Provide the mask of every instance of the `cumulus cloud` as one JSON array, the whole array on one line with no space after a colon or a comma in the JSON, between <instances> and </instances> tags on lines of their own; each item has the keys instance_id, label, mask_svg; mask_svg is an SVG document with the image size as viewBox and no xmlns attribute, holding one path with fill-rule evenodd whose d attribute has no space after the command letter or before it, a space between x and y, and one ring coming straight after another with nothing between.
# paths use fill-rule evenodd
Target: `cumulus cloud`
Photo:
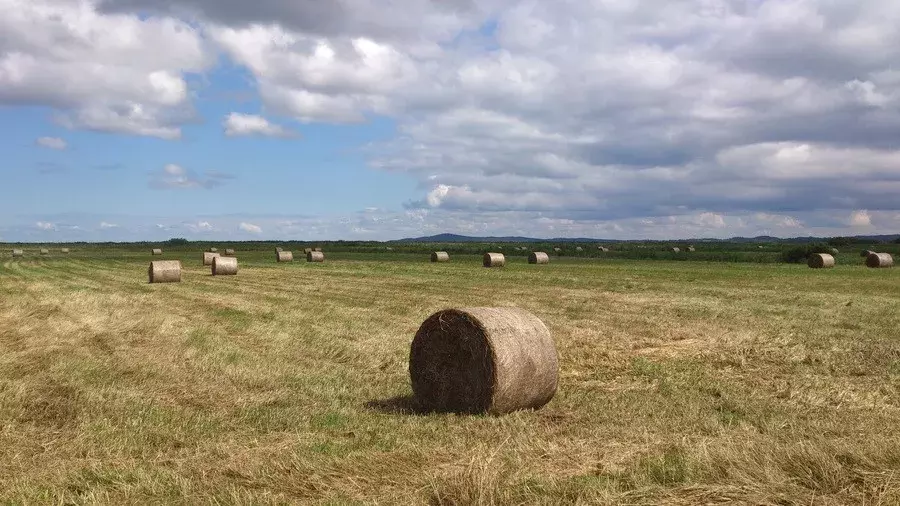
<instances>
[{"instance_id":1,"label":"cumulus cloud","mask_svg":"<svg viewBox=\"0 0 900 506\"><path fill-rule=\"evenodd\" d=\"M151 174L149 186L154 189L193 189L197 188L212 189L221 186L228 179L232 179L233 175L216 171L207 171L203 176L199 176L179 165L175 164L166 164L162 170Z\"/></svg>"},{"instance_id":2,"label":"cumulus cloud","mask_svg":"<svg viewBox=\"0 0 900 506\"><path fill-rule=\"evenodd\" d=\"M37 221L35 225L38 229L46 231L52 231L57 229L57 226L53 223L41 221Z\"/></svg>"},{"instance_id":3,"label":"cumulus cloud","mask_svg":"<svg viewBox=\"0 0 900 506\"><path fill-rule=\"evenodd\" d=\"M230 113L225 119L223 123L225 130L225 134L229 136L244 136L259 135L275 137L293 137L298 134L282 126L270 122L265 118L261 116L237 113Z\"/></svg>"},{"instance_id":4,"label":"cumulus cloud","mask_svg":"<svg viewBox=\"0 0 900 506\"><path fill-rule=\"evenodd\" d=\"M868 227L872 226L872 220L870 215L868 211L864 210L858 210L853 212L852 212L848 221L849 225L852 227Z\"/></svg>"},{"instance_id":5,"label":"cumulus cloud","mask_svg":"<svg viewBox=\"0 0 900 506\"><path fill-rule=\"evenodd\" d=\"M118 224L109 223L104 221L100 223L99 227L102 229L111 229L118 228Z\"/></svg>"},{"instance_id":6,"label":"cumulus cloud","mask_svg":"<svg viewBox=\"0 0 900 506\"><path fill-rule=\"evenodd\" d=\"M239 230L255 234L261 234L263 229L259 226L251 223L241 222L239 226Z\"/></svg>"},{"instance_id":7,"label":"cumulus cloud","mask_svg":"<svg viewBox=\"0 0 900 506\"><path fill-rule=\"evenodd\" d=\"M39 137L36 142L39 146L55 150L64 150L68 147L66 141L60 138L52 137Z\"/></svg>"},{"instance_id":8,"label":"cumulus cloud","mask_svg":"<svg viewBox=\"0 0 900 506\"><path fill-rule=\"evenodd\" d=\"M180 137L180 125L193 117L186 74L204 72L215 60L203 39L200 29L187 22L170 17L145 17L136 12L108 14L98 12L92 0L0 0L0 8L4 13L0 21L0 97L0 105L47 105L58 111L58 122L69 127L168 138Z\"/></svg>"}]
</instances>

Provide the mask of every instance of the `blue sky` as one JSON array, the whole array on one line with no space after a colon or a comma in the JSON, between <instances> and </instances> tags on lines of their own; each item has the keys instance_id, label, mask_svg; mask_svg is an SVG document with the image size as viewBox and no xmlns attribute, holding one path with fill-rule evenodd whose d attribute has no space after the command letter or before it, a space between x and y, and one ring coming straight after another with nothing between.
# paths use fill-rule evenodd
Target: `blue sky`
<instances>
[{"instance_id":1,"label":"blue sky","mask_svg":"<svg viewBox=\"0 0 900 506\"><path fill-rule=\"evenodd\" d=\"M0 25L0 126L5 157L0 195L0 241L157 240L175 236L203 239L387 239L442 233L653 239L771 235L785 236L897 233L900 219L900 5L875 1L766 0L749 4L709 0L545 3L525 0L409 1L402 5L363 0L343 0L315 5L259 0L252 6L199 0L0 0L5 15Z\"/></svg>"}]
</instances>

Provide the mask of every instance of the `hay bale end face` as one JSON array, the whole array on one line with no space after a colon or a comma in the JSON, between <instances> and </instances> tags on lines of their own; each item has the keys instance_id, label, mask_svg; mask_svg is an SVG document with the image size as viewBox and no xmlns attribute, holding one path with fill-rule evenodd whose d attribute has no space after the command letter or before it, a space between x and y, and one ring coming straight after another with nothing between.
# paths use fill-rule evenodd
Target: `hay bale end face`
<instances>
[{"instance_id":1,"label":"hay bale end face","mask_svg":"<svg viewBox=\"0 0 900 506\"><path fill-rule=\"evenodd\" d=\"M440 252L433 252L431 255L431 262L448 262L450 259L448 252L438 251Z\"/></svg>"},{"instance_id":2,"label":"hay bale end face","mask_svg":"<svg viewBox=\"0 0 900 506\"><path fill-rule=\"evenodd\" d=\"M307 254L307 262L319 263L324 262L325 258L323 252L319 251L312 251Z\"/></svg>"},{"instance_id":3,"label":"hay bale end face","mask_svg":"<svg viewBox=\"0 0 900 506\"><path fill-rule=\"evenodd\" d=\"M869 255L877 253L875 251L869 250L864 250L860 252L860 257L864 258L868 258Z\"/></svg>"},{"instance_id":4,"label":"hay bale end face","mask_svg":"<svg viewBox=\"0 0 900 506\"><path fill-rule=\"evenodd\" d=\"M70 249L68 248L61 248L61 250L60 250L62 254L70 254Z\"/></svg>"},{"instance_id":5,"label":"hay bale end face","mask_svg":"<svg viewBox=\"0 0 900 506\"><path fill-rule=\"evenodd\" d=\"M277 262L281 263L282 262L293 262L293 256L292 252L288 251L281 251L276 253L276 258Z\"/></svg>"},{"instance_id":6,"label":"hay bale end face","mask_svg":"<svg viewBox=\"0 0 900 506\"><path fill-rule=\"evenodd\" d=\"M214 258L220 257L220 254L216 252L204 252L203 255L203 265L206 266L211 266L213 262Z\"/></svg>"},{"instance_id":7,"label":"hay bale end face","mask_svg":"<svg viewBox=\"0 0 900 506\"><path fill-rule=\"evenodd\" d=\"M226 249L224 254L226 255L224 256L234 256L235 254L235 250L233 249Z\"/></svg>"},{"instance_id":8,"label":"hay bale end face","mask_svg":"<svg viewBox=\"0 0 900 506\"><path fill-rule=\"evenodd\" d=\"M211 270L213 276L226 275L236 275L238 271L238 260L234 257L217 257L213 259Z\"/></svg>"},{"instance_id":9,"label":"hay bale end face","mask_svg":"<svg viewBox=\"0 0 900 506\"><path fill-rule=\"evenodd\" d=\"M835 260L833 256L829 254L823 253L817 253L809 256L808 261L808 267L816 269L829 268L833 268L835 265Z\"/></svg>"},{"instance_id":10,"label":"hay bale end face","mask_svg":"<svg viewBox=\"0 0 900 506\"><path fill-rule=\"evenodd\" d=\"M885 253L873 253L867 256L866 263L867 267L872 268L888 268L893 267L894 262L891 254Z\"/></svg>"},{"instance_id":11,"label":"hay bale end face","mask_svg":"<svg viewBox=\"0 0 900 506\"><path fill-rule=\"evenodd\" d=\"M13 249L12 252L12 256L15 257L23 257L24 255L24 251L20 249Z\"/></svg>"},{"instance_id":12,"label":"hay bale end face","mask_svg":"<svg viewBox=\"0 0 900 506\"><path fill-rule=\"evenodd\" d=\"M550 258L548 254L544 252L531 252L528 258L528 264L550 264Z\"/></svg>"},{"instance_id":13,"label":"hay bale end face","mask_svg":"<svg viewBox=\"0 0 900 506\"><path fill-rule=\"evenodd\" d=\"M49 255L49 253L50 253L48 249L40 249L40 255Z\"/></svg>"},{"instance_id":14,"label":"hay bale end face","mask_svg":"<svg viewBox=\"0 0 900 506\"><path fill-rule=\"evenodd\" d=\"M483 267L501 267L505 266L505 256L501 253L485 253L483 257Z\"/></svg>"},{"instance_id":15,"label":"hay bale end face","mask_svg":"<svg viewBox=\"0 0 900 506\"><path fill-rule=\"evenodd\" d=\"M158 249L158 248L156 249L152 249L151 251L151 255L155 256L162 255L163 253L162 249Z\"/></svg>"},{"instance_id":16,"label":"hay bale end face","mask_svg":"<svg viewBox=\"0 0 900 506\"><path fill-rule=\"evenodd\" d=\"M537 317L519 308L465 308L439 311L428 318L419 328L411 344L409 366L412 388L418 404L427 411L502 414L524 409L537 409L549 402L555 394L558 381L558 359L554 341L548 329Z\"/></svg>"},{"instance_id":17,"label":"hay bale end face","mask_svg":"<svg viewBox=\"0 0 900 506\"><path fill-rule=\"evenodd\" d=\"M164 261L155 261L151 262L148 271L149 283L160 283L181 282L181 262L177 260L166 260Z\"/></svg>"}]
</instances>

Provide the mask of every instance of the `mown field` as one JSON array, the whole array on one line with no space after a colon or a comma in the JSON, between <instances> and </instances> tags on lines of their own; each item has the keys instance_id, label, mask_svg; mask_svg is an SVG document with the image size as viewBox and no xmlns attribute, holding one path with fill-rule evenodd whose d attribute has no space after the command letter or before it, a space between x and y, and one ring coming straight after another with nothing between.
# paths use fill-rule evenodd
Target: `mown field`
<instances>
[{"instance_id":1,"label":"mown field","mask_svg":"<svg viewBox=\"0 0 900 506\"><path fill-rule=\"evenodd\" d=\"M148 251L77 247L71 255L12 259L7 249L0 253L0 503L315 504L900 504L900 269L869 270L851 253L833 270L810 270L804 265L557 258L548 266L530 266L517 256L503 269L482 269L480 257L455 255L449 264L430 264L425 255L396 252L328 253L326 264L276 264L272 252L237 252L242 265L238 277L212 277L200 263L200 248L169 251L162 259L181 258L186 269L181 284L147 285ZM560 359L559 393L544 409L500 417L418 414L412 409L407 362L410 342L420 323L437 309L482 305L524 307L542 319L554 335Z\"/></svg>"}]
</instances>

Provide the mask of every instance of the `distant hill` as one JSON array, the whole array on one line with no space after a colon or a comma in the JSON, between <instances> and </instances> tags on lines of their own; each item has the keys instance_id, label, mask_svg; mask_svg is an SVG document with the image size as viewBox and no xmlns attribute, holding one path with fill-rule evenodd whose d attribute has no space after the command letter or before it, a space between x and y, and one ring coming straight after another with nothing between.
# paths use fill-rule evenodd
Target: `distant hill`
<instances>
[{"instance_id":1,"label":"distant hill","mask_svg":"<svg viewBox=\"0 0 900 506\"><path fill-rule=\"evenodd\" d=\"M431 236L414 238L407 238L388 242L443 242L447 243L480 242L553 242L561 243L570 242L588 243L593 242L611 243L632 242L727 242L770 243L788 242L792 243L803 242L816 242L825 241L829 238L821 237L809 237L779 238L770 236L744 237L735 237L728 239L703 238L699 239L680 239L653 241L636 239L632 240L599 239L593 238L538 238L514 236L489 236L483 237L467 236L456 234L445 233ZM858 241L889 242L899 239L900 234L891 234L887 235L871 235L853 236L848 238Z\"/></svg>"}]
</instances>

